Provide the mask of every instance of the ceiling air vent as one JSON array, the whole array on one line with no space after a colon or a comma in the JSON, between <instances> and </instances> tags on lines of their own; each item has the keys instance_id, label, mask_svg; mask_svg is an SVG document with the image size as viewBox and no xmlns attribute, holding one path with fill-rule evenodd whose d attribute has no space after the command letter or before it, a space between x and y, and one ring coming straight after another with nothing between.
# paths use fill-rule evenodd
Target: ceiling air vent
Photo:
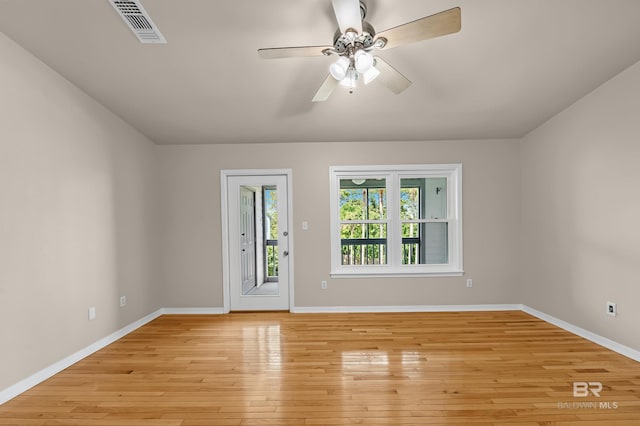
<instances>
[{"instance_id":1,"label":"ceiling air vent","mask_svg":"<svg viewBox=\"0 0 640 426\"><path fill-rule=\"evenodd\" d=\"M141 43L150 43L163 44L167 42L142 6L139 0L109 0L109 1L136 36Z\"/></svg>"}]
</instances>

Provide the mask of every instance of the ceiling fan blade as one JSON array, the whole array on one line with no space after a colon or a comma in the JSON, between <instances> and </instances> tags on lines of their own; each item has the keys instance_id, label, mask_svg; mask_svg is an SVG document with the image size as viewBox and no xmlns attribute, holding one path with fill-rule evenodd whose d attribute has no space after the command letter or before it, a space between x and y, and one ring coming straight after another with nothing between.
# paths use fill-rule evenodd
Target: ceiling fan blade
<instances>
[{"instance_id":1,"label":"ceiling fan blade","mask_svg":"<svg viewBox=\"0 0 640 426\"><path fill-rule=\"evenodd\" d=\"M258 49L259 56L265 59L272 59L296 57L301 57L322 56L324 50L332 48L332 46L301 46L299 47L291 47L269 48Z\"/></svg>"},{"instance_id":2,"label":"ceiling fan blade","mask_svg":"<svg viewBox=\"0 0 640 426\"><path fill-rule=\"evenodd\" d=\"M358 34L362 34L362 20L359 0L332 0L333 8L340 30L344 34L349 29L355 30Z\"/></svg>"},{"instance_id":3,"label":"ceiling fan blade","mask_svg":"<svg viewBox=\"0 0 640 426\"><path fill-rule=\"evenodd\" d=\"M338 81L329 74L320 87L314 96L312 100L314 102L321 102L326 101L333 92L338 85Z\"/></svg>"},{"instance_id":4,"label":"ceiling fan blade","mask_svg":"<svg viewBox=\"0 0 640 426\"><path fill-rule=\"evenodd\" d=\"M457 7L435 14L377 33L377 38L383 38L387 40L384 50L407 44L438 37L460 31L461 27L461 9Z\"/></svg>"},{"instance_id":5,"label":"ceiling fan blade","mask_svg":"<svg viewBox=\"0 0 640 426\"><path fill-rule=\"evenodd\" d=\"M396 94L400 93L410 86L413 83L393 67L381 58L376 56L375 59L376 64L375 67L380 73L376 80L384 85Z\"/></svg>"}]
</instances>

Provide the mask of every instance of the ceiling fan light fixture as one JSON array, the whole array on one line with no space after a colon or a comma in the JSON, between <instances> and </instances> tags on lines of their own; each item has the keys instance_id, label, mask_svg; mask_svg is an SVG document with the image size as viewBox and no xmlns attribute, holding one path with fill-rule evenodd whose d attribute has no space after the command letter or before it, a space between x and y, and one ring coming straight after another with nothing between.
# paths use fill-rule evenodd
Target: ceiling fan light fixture
<instances>
[{"instance_id":1,"label":"ceiling fan light fixture","mask_svg":"<svg viewBox=\"0 0 640 426\"><path fill-rule=\"evenodd\" d=\"M411 81L383 59L373 55L373 50L390 49L404 45L423 41L459 32L461 28L461 7L455 7L396 26L377 33L373 26L365 20L368 10L362 0L331 0L338 27L333 36L333 45L285 47L258 49L259 55L266 59L297 57L338 55L337 60L329 66L329 73L313 98L313 102L326 101L337 86L346 86L353 94L360 78L364 86L379 77L381 84L397 95L412 85ZM119 3L136 2L140 0L108 0Z\"/></svg>"},{"instance_id":2,"label":"ceiling fan light fixture","mask_svg":"<svg viewBox=\"0 0 640 426\"><path fill-rule=\"evenodd\" d=\"M350 64L350 60L345 56L341 56L335 63L331 64L329 69L330 73L335 80L341 81L346 78L349 68Z\"/></svg>"},{"instance_id":3,"label":"ceiling fan light fixture","mask_svg":"<svg viewBox=\"0 0 640 426\"><path fill-rule=\"evenodd\" d=\"M374 63L374 59L372 55L368 52L362 49L360 49L355 52L354 57L354 61L356 70L360 73L365 73L369 71L373 67Z\"/></svg>"}]
</instances>

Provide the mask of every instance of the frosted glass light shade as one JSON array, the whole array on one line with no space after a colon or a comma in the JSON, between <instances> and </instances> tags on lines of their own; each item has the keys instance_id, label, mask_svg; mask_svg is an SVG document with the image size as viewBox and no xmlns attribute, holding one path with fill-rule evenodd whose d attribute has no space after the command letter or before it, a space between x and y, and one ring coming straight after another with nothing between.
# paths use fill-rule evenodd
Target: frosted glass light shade
<instances>
[{"instance_id":1,"label":"frosted glass light shade","mask_svg":"<svg viewBox=\"0 0 640 426\"><path fill-rule=\"evenodd\" d=\"M330 65L329 71L333 78L339 81L343 80L346 76L349 68L350 62L347 57L341 56L336 62Z\"/></svg>"},{"instance_id":2,"label":"frosted glass light shade","mask_svg":"<svg viewBox=\"0 0 640 426\"><path fill-rule=\"evenodd\" d=\"M355 69L360 73L365 73L372 68L374 63L374 59L372 55L368 52L364 50L358 50L354 55Z\"/></svg>"}]
</instances>

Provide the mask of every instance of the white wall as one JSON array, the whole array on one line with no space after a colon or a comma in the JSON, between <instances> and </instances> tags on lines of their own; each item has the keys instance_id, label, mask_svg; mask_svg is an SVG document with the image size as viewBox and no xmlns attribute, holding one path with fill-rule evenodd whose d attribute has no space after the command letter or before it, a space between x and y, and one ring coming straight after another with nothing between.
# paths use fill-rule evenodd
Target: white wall
<instances>
[{"instance_id":1,"label":"white wall","mask_svg":"<svg viewBox=\"0 0 640 426\"><path fill-rule=\"evenodd\" d=\"M640 316L640 62L626 70L525 137L521 144L522 181L521 300L536 309L640 351L640 334L637 330ZM605 315L606 301L618 302L619 317Z\"/></svg>"},{"instance_id":2,"label":"white wall","mask_svg":"<svg viewBox=\"0 0 640 426\"><path fill-rule=\"evenodd\" d=\"M155 147L151 142L0 33L0 202L0 391L157 309L159 304L155 283L153 261L154 257ZM88 322L87 311L89 306L97 307L97 320ZM120 294L128 297L128 306L120 310L118 303Z\"/></svg>"},{"instance_id":3,"label":"white wall","mask_svg":"<svg viewBox=\"0 0 640 426\"><path fill-rule=\"evenodd\" d=\"M160 263L165 304L176 307L222 307L222 257L220 211L220 170L250 168L292 168L295 266L295 303L297 307L519 303L517 257L519 222L519 145L515 140L489 141L471 141L363 143L327 143L167 146L159 147L163 200L160 210L164 238ZM464 247L465 277L439 278L329 279L329 166L344 164L457 163L463 163ZM320 290L320 280L329 280L329 290ZM466 289L465 278L474 278L474 288ZM309 222L309 231L301 231L302 220Z\"/></svg>"}]
</instances>

